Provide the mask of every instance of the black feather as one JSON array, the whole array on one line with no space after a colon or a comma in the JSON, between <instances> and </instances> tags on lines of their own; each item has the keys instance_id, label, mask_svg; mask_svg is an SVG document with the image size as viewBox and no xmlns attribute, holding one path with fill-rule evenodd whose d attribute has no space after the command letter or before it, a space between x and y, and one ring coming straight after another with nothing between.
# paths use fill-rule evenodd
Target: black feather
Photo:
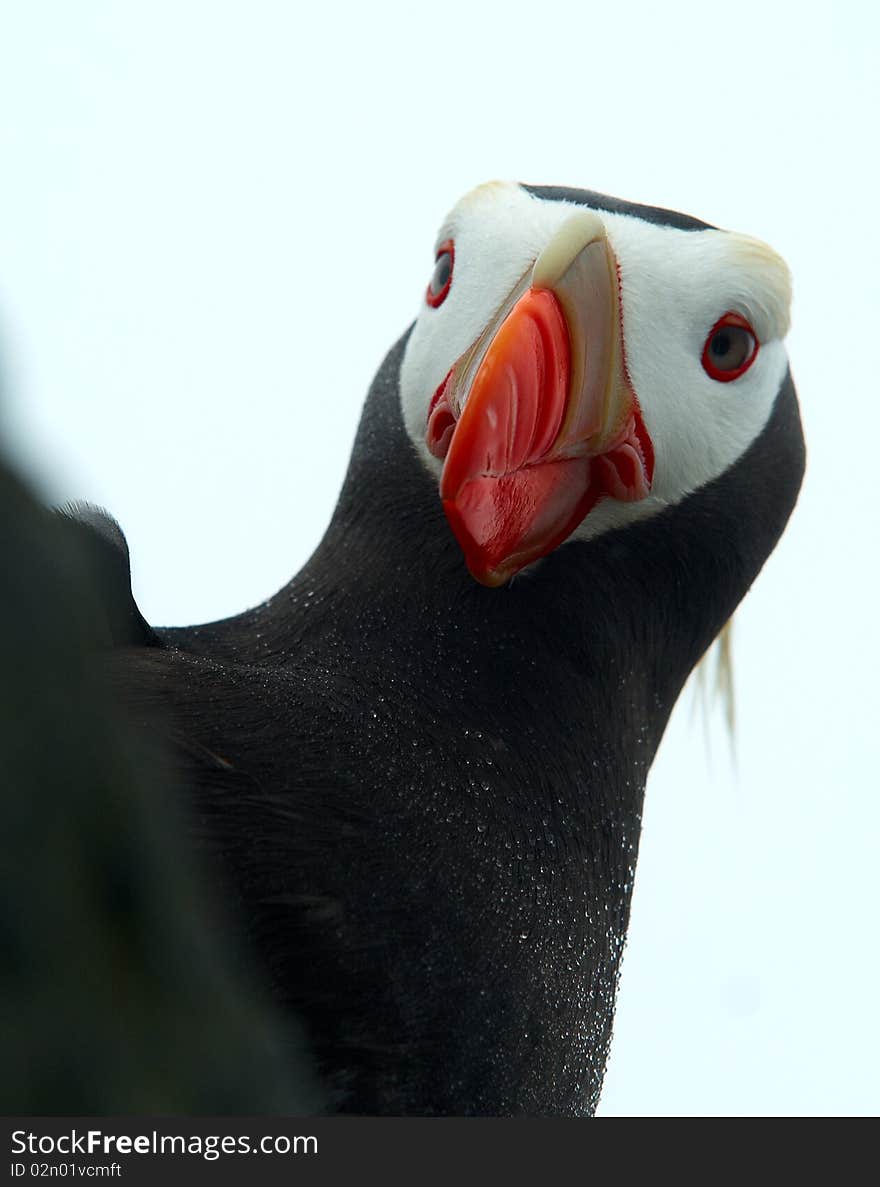
<instances>
[{"instance_id":1,"label":"black feather","mask_svg":"<svg viewBox=\"0 0 880 1187\"><path fill-rule=\"evenodd\" d=\"M3 1053L0 1101L7 1115L181 1113L309 1112L324 1106L301 1030L292 1015L280 1019L243 963L233 930L204 889L186 834L186 803L154 737L139 740L119 714L94 659L105 644L106 566L91 541L40 507L0 458L0 555L15 558L0 571L0 756L0 1049Z\"/></svg>"},{"instance_id":2,"label":"black feather","mask_svg":"<svg viewBox=\"0 0 880 1187\"><path fill-rule=\"evenodd\" d=\"M127 541L117 521L105 510L87 502L77 500L56 509L59 519L78 540L80 551L88 556L91 568L95 575L95 587L100 593L99 605L101 622L98 628L112 646L162 646L161 641L145 620L135 602L131 586L130 556Z\"/></svg>"},{"instance_id":3,"label":"black feather","mask_svg":"<svg viewBox=\"0 0 880 1187\"><path fill-rule=\"evenodd\" d=\"M402 342L390 354L372 387L335 517L314 557L288 587L252 612L205 626L161 632L165 650L128 656L119 664L118 685L146 726L159 705L170 708L193 799L199 844L238 908L242 929L278 1003L306 1019L327 1082L343 1110L373 1113L472 1114L581 1114L593 1111L601 1088L635 867L645 778L672 706L686 677L746 591L784 526L799 487L804 452L793 386L786 379L766 430L729 472L673 509L588 543L569 543L505 590L486 590L468 578L433 488L402 428L397 381Z\"/></svg>"},{"instance_id":4,"label":"black feather","mask_svg":"<svg viewBox=\"0 0 880 1187\"><path fill-rule=\"evenodd\" d=\"M153 631L143 623L130 596L127 550L114 527L99 519L97 541L104 544L105 612L112 638L128 644L108 657L112 693L164 781L183 784L196 865L277 1007L305 1024L327 1092L342 1111L401 1114L589 1114L598 1101L611 1032L616 986L630 908L646 775L680 688L770 555L795 502L805 462L794 386L787 376L765 429L729 471L673 508L587 542L568 542L504 589L489 590L472 582L444 519L434 480L425 471L403 427L397 382L405 338L391 351L372 385L335 515L321 545L299 575L260 607L218 623ZM538 196L562 197L697 231L699 221L582 192L530 187Z\"/></svg>"}]
</instances>

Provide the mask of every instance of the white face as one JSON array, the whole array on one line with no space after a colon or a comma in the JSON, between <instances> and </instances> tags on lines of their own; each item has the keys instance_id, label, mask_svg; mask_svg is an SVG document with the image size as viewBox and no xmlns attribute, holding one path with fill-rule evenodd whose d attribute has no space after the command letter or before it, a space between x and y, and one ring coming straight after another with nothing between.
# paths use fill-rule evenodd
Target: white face
<instances>
[{"instance_id":1,"label":"white face","mask_svg":"<svg viewBox=\"0 0 880 1187\"><path fill-rule=\"evenodd\" d=\"M788 366L783 340L789 324L790 280L785 263L760 241L720 230L686 230L647 223L636 215L597 211L617 262L626 367L656 454L650 495L632 503L603 497L570 536L584 539L672 504L727 470L763 430ZM454 242L454 266L450 290L440 306L432 308L424 298L400 368L401 402L406 429L426 467L439 479L444 465L425 446L426 419L432 397L454 363L476 341L510 293L562 225L581 206L535 197L514 183L494 182L472 191L457 204L441 227L436 243ZM704 348L714 326L727 313L739 314L753 330L759 348L748 370L731 381L718 381L703 367Z\"/></svg>"}]
</instances>

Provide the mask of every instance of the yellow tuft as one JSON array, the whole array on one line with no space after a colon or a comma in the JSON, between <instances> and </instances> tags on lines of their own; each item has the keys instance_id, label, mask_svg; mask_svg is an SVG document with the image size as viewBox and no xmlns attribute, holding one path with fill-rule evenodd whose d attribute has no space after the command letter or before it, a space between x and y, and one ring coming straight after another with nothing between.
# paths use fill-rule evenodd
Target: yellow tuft
<instances>
[{"instance_id":1,"label":"yellow tuft","mask_svg":"<svg viewBox=\"0 0 880 1187\"><path fill-rule=\"evenodd\" d=\"M710 699L720 702L732 748L735 741L735 695L732 648L733 618L731 618L720 631L713 645L708 649L695 669L695 690L698 701L703 710L707 727L711 708ZM714 676L712 671L714 662Z\"/></svg>"}]
</instances>

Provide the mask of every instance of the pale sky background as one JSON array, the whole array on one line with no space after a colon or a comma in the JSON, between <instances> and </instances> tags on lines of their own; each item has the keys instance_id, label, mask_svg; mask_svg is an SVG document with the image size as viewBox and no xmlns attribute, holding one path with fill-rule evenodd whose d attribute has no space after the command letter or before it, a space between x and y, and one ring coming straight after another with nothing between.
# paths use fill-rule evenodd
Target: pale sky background
<instances>
[{"instance_id":1,"label":"pale sky background","mask_svg":"<svg viewBox=\"0 0 880 1187\"><path fill-rule=\"evenodd\" d=\"M677 708L649 781L632 920L602 1114L831 1114L880 1112L878 1081L878 663L877 368L873 353L880 327L877 140L880 7L875 3L555 3L333 4L0 0L0 344L10 395L3 419L7 438L53 502L80 496L108 506L128 533L140 607L158 625L205 621L263 600L300 568L326 527L341 483L363 397L382 356L415 315L431 266L435 230L448 208L471 186L494 177L583 186L680 210L768 240L791 264L795 282L794 326L789 343L809 447L808 477L790 528L736 618L737 756L735 768L717 711L706 727L688 691Z\"/></svg>"}]
</instances>

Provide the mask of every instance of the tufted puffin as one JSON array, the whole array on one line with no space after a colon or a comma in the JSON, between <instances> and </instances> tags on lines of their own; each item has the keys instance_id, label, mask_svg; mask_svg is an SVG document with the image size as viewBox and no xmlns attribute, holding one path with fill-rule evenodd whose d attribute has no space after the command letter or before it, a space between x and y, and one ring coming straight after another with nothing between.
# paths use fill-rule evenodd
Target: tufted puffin
<instances>
[{"instance_id":1,"label":"tufted puffin","mask_svg":"<svg viewBox=\"0 0 880 1187\"><path fill-rule=\"evenodd\" d=\"M795 504L804 468L804 443L784 342L789 323L788 268L766 244L678 213L575 189L492 182L467 194L444 220L415 322L391 349L371 384L336 513L314 555L287 586L255 608L222 621L171 630L147 626L131 600L125 540L110 521L91 511L86 527L105 558L104 608L117 646L106 657L107 679L146 742L156 741L170 781L183 787L193 855L222 920L278 1009L303 1022L322 1087L334 1111L376 1115L591 1115L600 1096L634 879L646 778L673 705L688 675L729 618L771 553Z\"/></svg>"}]
</instances>

